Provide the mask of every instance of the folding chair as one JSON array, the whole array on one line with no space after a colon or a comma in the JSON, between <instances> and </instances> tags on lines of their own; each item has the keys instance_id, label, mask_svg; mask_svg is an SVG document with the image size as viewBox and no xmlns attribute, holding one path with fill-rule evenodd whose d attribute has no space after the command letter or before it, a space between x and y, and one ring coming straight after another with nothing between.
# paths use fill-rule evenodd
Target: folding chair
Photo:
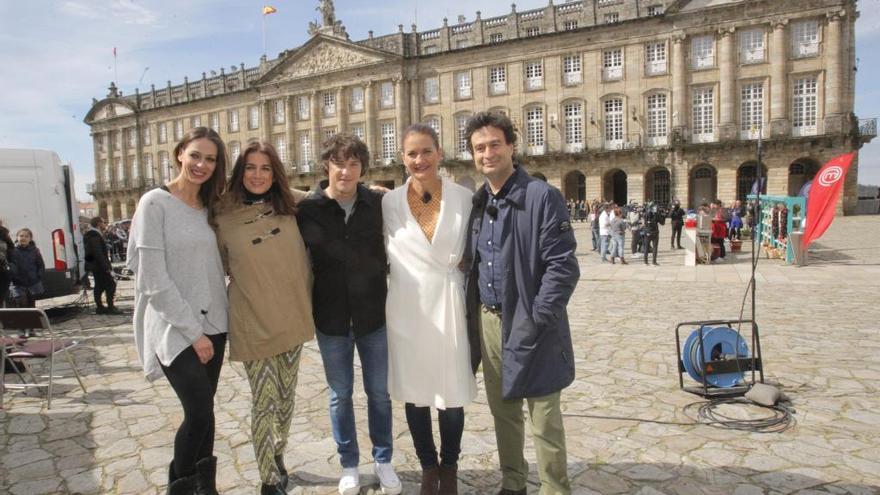
<instances>
[{"instance_id":1,"label":"folding chair","mask_svg":"<svg viewBox=\"0 0 880 495\"><path fill-rule=\"evenodd\" d=\"M7 388L47 387L47 409L51 409L53 386L55 355L60 352L64 353L77 380L84 393L88 393L79 374L73 357L67 350L77 345L78 341L57 339L45 312L39 309L26 308L24 309L0 309L0 337L5 337L5 330L36 329L43 330L48 339L30 339L11 346L8 353L6 345L0 346L0 362L5 363L7 359L14 359L24 364L24 373L18 373L23 383L17 384L5 384L5 365L0 370L0 408L3 408L3 397ZM49 360L48 384L40 383L25 361L32 359ZM29 384L23 375L31 377Z\"/></svg>"}]
</instances>

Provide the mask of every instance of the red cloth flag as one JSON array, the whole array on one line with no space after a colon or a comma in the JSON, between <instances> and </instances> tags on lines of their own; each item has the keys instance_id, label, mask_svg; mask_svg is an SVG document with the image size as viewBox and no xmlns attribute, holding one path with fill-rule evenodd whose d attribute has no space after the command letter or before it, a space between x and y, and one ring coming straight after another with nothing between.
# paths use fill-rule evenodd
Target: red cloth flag
<instances>
[{"instance_id":1,"label":"red cloth flag","mask_svg":"<svg viewBox=\"0 0 880 495\"><path fill-rule=\"evenodd\" d=\"M854 151L833 158L824 165L815 176L809 195L807 206L807 220L802 242L803 248L807 249L810 243L822 236L834 219L837 202L848 170L854 158Z\"/></svg>"}]
</instances>

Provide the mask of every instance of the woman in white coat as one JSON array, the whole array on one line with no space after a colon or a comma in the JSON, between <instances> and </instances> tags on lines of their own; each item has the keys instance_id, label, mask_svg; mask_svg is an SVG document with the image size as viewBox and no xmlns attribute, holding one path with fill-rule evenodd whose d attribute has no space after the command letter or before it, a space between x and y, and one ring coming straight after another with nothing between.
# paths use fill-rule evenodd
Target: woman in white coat
<instances>
[{"instance_id":1,"label":"woman in white coat","mask_svg":"<svg viewBox=\"0 0 880 495\"><path fill-rule=\"evenodd\" d=\"M466 227L472 204L470 191L438 175L442 153L436 132L429 126L415 123L404 130L402 144L404 165L410 176L406 183L385 195L382 202L383 218L390 273L386 311L389 358L389 391L392 399L406 403L406 418L423 471L420 494L457 494L457 464L464 424L464 407L475 398L477 390L471 367L466 325L463 274L458 267L465 244ZM439 461L432 431L431 407L437 408L441 443Z\"/></svg>"}]
</instances>

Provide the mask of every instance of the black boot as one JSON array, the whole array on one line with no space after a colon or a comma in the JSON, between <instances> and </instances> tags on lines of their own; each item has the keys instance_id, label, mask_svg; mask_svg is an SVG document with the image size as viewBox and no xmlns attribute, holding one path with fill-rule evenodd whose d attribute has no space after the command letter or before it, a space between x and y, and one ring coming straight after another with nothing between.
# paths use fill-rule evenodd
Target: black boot
<instances>
[{"instance_id":1,"label":"black boot","mask_svg":"<svg viewBox=\"0 0 880 495\"><path fill-rule=\"evenodd\" d=\"M289 480L289 475L284 464L283 455L275 455L274 459L280 475L280 480L279 485L283 488L287 488Z\"/></svg>"},{"instance_id":2,"label":"black boot","mask_svg":"<svg viewBox=\"0 0 880 495\"><path fill-rule=\"evenodd\" d=\"M174 474L173 461L169 467L169 478L166 493L166 495L198 495L197 488L197 475L192 475L187 477L179 478Z\"/></svg>"},{"instance_id":3,"label":"black boot","mask_svg":"<svg viewBox=\"0 0 880 495\"><path fill-rule=\"evenodd\" d=\"M452 466L440 465L438 495L458 495L457 465Z\"/></svg>"},{"instance_id":4,"label":"black boot","mask_svg":"<svg viewBox=\"0 0 880 495\"><path fill-rule=\"evenodd\" d=\"M196 495L219 495L216 489L216 473L217 459L214 455L200 460L196 463L197 477L197 486Z\"/></svg>"},{"instance_id":5,"label":"black boot","mask_svg":"<svg viewBox=\"0 0 880 495\"><path fill-rule=\"evenodd\" d=\"M283 485L279 483L272 485L262 484L261 489L261 495L286 495L286 491Z\"/></svg>"}]
</instances>

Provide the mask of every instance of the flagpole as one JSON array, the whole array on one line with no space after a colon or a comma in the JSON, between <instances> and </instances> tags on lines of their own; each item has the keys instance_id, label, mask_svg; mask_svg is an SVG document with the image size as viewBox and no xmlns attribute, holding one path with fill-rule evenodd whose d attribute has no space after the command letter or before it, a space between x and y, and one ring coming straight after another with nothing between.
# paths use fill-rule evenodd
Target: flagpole
<instances>
[{"instance_id":1,"label":"flagpole","mask_svg":"<svg viewBox=\"0 0 880 495\"><path fill-rule=\"evenodd\" d=\"M115 46L113 50L114 62L114 80L118 87L119 85L118 75L117 58L117 49Z\"/></svg>"},{"instance_id":2,"label":"flagpole","mask_svg":"<svg viewBox=\"0 0 880 495\"><path fill-rule=\"evenodd\" d=\"M266 16L265 11L262 15L262 39L263 51L263 55L266 56L267 52L266 29Z\"/></svg>"}]
</instances>

